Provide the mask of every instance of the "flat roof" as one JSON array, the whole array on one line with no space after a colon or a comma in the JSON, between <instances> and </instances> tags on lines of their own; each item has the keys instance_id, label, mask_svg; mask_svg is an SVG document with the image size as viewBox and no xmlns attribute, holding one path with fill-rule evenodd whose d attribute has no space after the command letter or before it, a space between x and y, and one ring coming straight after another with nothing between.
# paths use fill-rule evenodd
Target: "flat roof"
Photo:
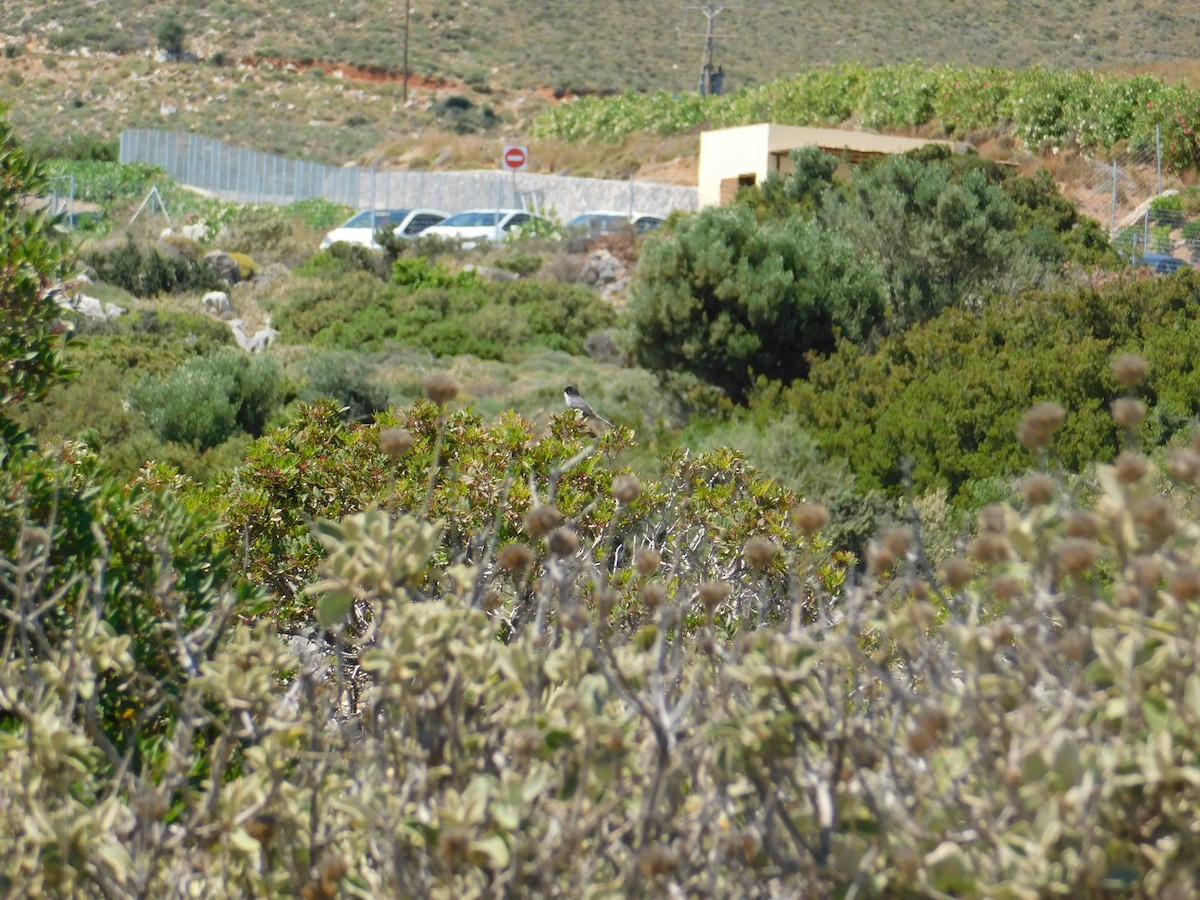
<instances>
[{"instance_id":1,"label":"flat roof","mask_svg":"<svg viewBox=\"0 0 1200 900\"><path fill-rule=\"evenodd\" d=\"M701 137L712 135L733 135L738 132L766 131L768 153L785 153L802 147L814 145L829 150L844 150L863 153L900 154L932 144L939 144L954 148L955 143L945 140L912 138L841 129L793 126L768 123L757 124L703 132Z\"/></svg>"}]
</instances>

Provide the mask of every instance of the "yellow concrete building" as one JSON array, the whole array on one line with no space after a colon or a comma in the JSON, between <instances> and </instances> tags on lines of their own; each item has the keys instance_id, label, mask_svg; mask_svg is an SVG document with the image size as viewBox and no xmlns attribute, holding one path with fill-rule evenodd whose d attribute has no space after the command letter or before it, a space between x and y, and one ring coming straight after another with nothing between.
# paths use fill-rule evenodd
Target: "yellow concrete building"
<instances>
[{"instance_id":1,"label":"yellow concrete building","mask_svg":"<svg viewBox=\"0 0 1200 900\"><path fill-rule=\"evenodd\" d=\"M762 183L772 171L787 175L792 169L789 155L793 150L814 145L854 163L865 156L903 153L931 144L943 144L955 149L954 142L899 137L838 129L800 127L764 123L703 132L700 143L698 201L700 208L729 202L740 187Z\"/></svg>"}]
</instances>

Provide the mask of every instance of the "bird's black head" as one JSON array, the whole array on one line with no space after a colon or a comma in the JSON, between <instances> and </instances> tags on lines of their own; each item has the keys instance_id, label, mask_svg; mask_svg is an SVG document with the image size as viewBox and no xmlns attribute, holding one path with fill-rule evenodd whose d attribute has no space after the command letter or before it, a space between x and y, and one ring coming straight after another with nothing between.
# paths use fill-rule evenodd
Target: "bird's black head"
<instances>
[{"instance_id":1,"label":"bird's black head","mask_svg":"<svg viewBox=\"0 0 1200 900\"><path fill-rule=\"evenodd\" d=\"M578 396L579 392L576 387L572 385L569 385L564 388L564 394L571 396Z\"/></svg>"}]
</instances>

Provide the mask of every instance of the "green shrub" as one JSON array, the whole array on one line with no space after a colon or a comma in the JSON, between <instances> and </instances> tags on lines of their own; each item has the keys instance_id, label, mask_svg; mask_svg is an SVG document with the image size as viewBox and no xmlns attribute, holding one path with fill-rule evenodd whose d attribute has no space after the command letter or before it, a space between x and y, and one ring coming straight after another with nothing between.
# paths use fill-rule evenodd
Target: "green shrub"
<instances>
[{"instance_id":1,"label":"green shrub","mask_svg":"<svg viewBox=\"0 0 1200 900\"><path fill-rule=\"evenodd\" d=\"M315 355L305 360L299 368L303 382L297 398L308 404L322 398L333 399L343 410L343 418L350 422L369 422L375 414L387 408L388 398L386 387L372 378L372 367L358 354L334 351Z\"/></svg>"},{"instance_id":2,"label":"green shrub","mask_svg":"<svg viewBox=\"0 0 1200 900\"><path fill-rule=\"evenodd\" d=\"M1040 401L1059 397L1068 415L1055 449L1057 462L1071 472L1082 471L1091 460L1109 461L1121 450L1121 436L1109 417L1109 404L1121 392L1108 369L1108 360L1121 351L1137 349L1150 361L1151 371L1140 396L1152 408L1169 403L1174 422L1200 414L1200 377L1193 362L1200 350L1200 332L1191 313L1200 298L1200 277L1189 270L1176 279L1131 279L1100 290L1078 289L994 300L978 312L956 309L867 350L845 344L829 358L814 361L808 382L760 395L760 422L765 424L787 409L831 458L844 458L864 488L901 489L906 459L917 491L945 487L953 498L970 481L1011 475L1029 464L1029 453L1013 440L1022 411Z\"/></svg>"},{"instance_id":3,"label":"green shrub","mask_svg":"<svg viewBox=\"0 0 1200 900\"><path fill-rule=\"evenodd\" d=\"M1082 220L1046 174L1029 179L972 155L954 155L938 146L854 167L850 181L838 183L829 160L812 151L794 155L794 173L741 193L735 206L709 209L648 240L640 262L629 309L638 361L656 371L687 370L743 400L757 376L787 380L806 376L810 357L831 352L839 338L857 343L906 328L955 305L979 306L992 292L1012 293L1057 282L1064 263L1115 264L1116 258L1099 226Z\"/></svg>"},{"instance_id":4,"label":"green shrub","mask_svg":"<svg viewBox=\"0 0 1200 900\"><path fill-rule=\"evenodd\" d=\"M883 274L871 263L861 264L852 243L811 223L796 218L777 225L759 225L750 209L736 206L709 209L681 222L672 233L651 236L642 253L629 310L634 329L634 352L641 363L654 371L685 370L715 384L739 398L744 396L757 375L789 379L805 374L807 353L832 351L838 332L862 340L882 318L885 296Z\"/></svg>"},{"instance_id":5,"label":"green shrub","mask_svg":"<svg viewBox=\"0 0 1200 900\"><path fill-rule=\"evenodd\" d=\"M468 354L489 359L503 359L524 353L534 346L580 354L587 335L615 324L616 313L596 292L582 286L535 280L490 285L471 270L457 273L419 257L396 259L390 284L382 284L366 272L351 270L347 275L328 253L317 254L306 271L324 273L306 280L279 311L276 322L286 341L362 352L379 350L390 344L421 348L436 355Z\"/></svg>"},{"instance_id":6,"label":"green shrub","mask_svg":"<svg viewBox=\"0 0 1200 900\"><path fill-rule=\"evenodd\" d=\"M239 430L254 435L261 434L281 395L280 372L277 364L266 356L249 357L237 350L224 350L188 361L174 371L162 376L148 376L131 388L129 398L132 407L143 415L152 429L162 440L190 445L200 451L219 445Z\"/></svg>"},{"instance_id":7,"label":"green shrub","mask_svg":"<svg viewBox=\"0 0 1200 900\"><path fill-rule=\"evenodd\" d=\"M0 554L24 577L0 579L0 604L9 614L0 625L0 642L8 649L14 639L36 658L48 660L52 649L78 638L80 621L95 613L105 628L109 661L96 669L96 693L72 713L100 745L105 737L118 754L152 752L177 712L175 704L186 680L195 675L177 642L191 638L196 652L210 645L205 635L221 591L229 582L229 558L209 537L210 518L186 511L177 498L177 482L152 475L126 484L106 476L95 453L69 442L40 453L0 454ZM6 727L12 724L13 707L7 705L0 715Z\"/></svg>"},{"instance_id":8,"label":"green shrub","mask_svg":"<svg viewBox=\"0 0 1200 900\"><path fill-rule=\"evenodd\" d=\"M345 221L351 215L351 208L344 205L320 198L309 198L289 204L283 208L286 215L299 217L308 227L317 230L328 230Z\"/></svg>"},{"instance_id":9,"label":"green shrub","mask_svg":"<svg viewBox=\"0 0 1200 900\"><path fill-rule=\"evenodd\" d=\"M542 268L543 262L541 255L534 253L511 251L498 258L495 263L498 268L509 271L523 277L533 275Z\"/></svg>"},{"instance_id":10,"label":"green shrub","mask_svg":"<svg viewBox=\"0 0 1200 900\"><path fill-rule=\"evenodd\" d=\"M440 264L419 255L395 259L391 274L391 284L412 290L425 287L442 288L459 288L474 289L481 288L483 283L476 273L468 270L452 273Z\"/></svg>"},{"instance_id":11,"label":"green shrub","mask_svg":"<svg viewBox=\"0 0 1200 900\"><path fill-rule=\"evenodd\" d=\"M180 59L183 55L187 33L185 26L179 20L176 13L171 11L159 23L155 32L156 41L160 49L164 51L170 59Z\"/></svg>"},{"instance_id":12,"label":"green shrub","mask_svg":"<svg viewBox=\"0 0 1200 900\"><path fill-rule=\"evenodd\" d=\"M62 342L58 307L48 294L49 287L66 272L66 250L50 228L52 224L43 214L25 215L21 205L26 194L36 194L46 186L44 170L21 149L4 117L5 108L0 104L0 320L0 443L8 438L8 417L13 404L39 399L52 384L66 374L61 355Z\"/></svg>"},{"instance_id":13,"label":"green shrub","mask_svg":"<svg viewBox=\"0 0 1200 900\"><path fill-rule=\"evenodd\" d=\"M162 294L219 289L223 285L206 261L167 252L163 249L152 245L140 245L130 238L125 241L87 253L83 259L93 271L95 279L120 288L140 298L150 298Z\"/></svg>"},{"instance_id":14,"label":"green shrub","mask_svg":"<svg viewBox=\"0 0 1200 900\"><path fill-rule=\"evenodd\" d=\"M390 270L385 267L386 261L380 253L365 246L343 242L336 242L329 247L314 254L295 272L300 276L333 276L355 271L367 272L383 279Z\"/></svg>"},{"instance_id":15,"label":"green shrub","mask_svg":"<svg viewBox=\"0 0 1200 900\"><path fill-rule=\"evenodd\" d=\"M267 584L289 600L277 612L285 620L312 616L311 599L296 592L312 577L321 552L309 526L314 517L337 517L373 504L392 509L427 508L442 524L445 561L478 552L477 536L494 531L500 543L521 539L524 516L532 503L531 486L544 481L556 467L580 452L590 436L569 414L554 418L549 435L536 436L533 423L510 413L488 424L469 410L442 416L431 403L421 403L369 426L344 425L336 405L323 402L303 408L288 426L272 430L251 446L245 466L200 492L196 503L223 511L231 544L247 550L245 575L256 583ZM644 486L644 496L619 514L611 493L614 472L603 454L592 454L555 476L558 508L581 532L609 542L594 552L625 556L663 527L656 511L669 505L677 517L668 540L673 558L682 561L686 536L699 529L718 535L705 547L714 564L736 560L745 541L764 528L788 545L799 539L787 523L788 491L763 479L735 453L720 451L698 456L680 454L667 461L664 483ZM415 443L394 461L380 449L381 432L400 426ZM631 431L615 427L603 440L606 451L613 456L629 446ZM464 475L430 480L429 471L434 461ZM692 496L691 505L675 509L672 497Z\"/></svg>"}]
</instances>

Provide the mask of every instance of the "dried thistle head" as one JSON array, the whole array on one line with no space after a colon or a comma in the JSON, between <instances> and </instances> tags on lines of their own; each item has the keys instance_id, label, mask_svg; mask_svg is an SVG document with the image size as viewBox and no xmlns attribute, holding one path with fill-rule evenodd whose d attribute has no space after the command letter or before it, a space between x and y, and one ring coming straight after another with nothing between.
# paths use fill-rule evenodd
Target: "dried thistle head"
<instances>
[{"instance_id":1,"label":"dried thistle head","mask_svg":"<svg viewBox=\"0 0 1200 900\"><path fill-rule=\"evenodd\" d=\"M731 585L726 581L707 581L698 586L698 597L703 607L710 612L728 599L731 594Z\"/></svg>"},{"instance_id":2,"label":"dried thistle head","mask_svg":"<svg viewBox=\"0 0 1200 900\"><path fill-rule=\"evenodd\" d=\"M1139 482L1148 473L1149 465L1145 457L1138 453L1129 451L1125 451L1120 454L1114 464L1114 474L1119 481L1125 484L1133 484Z\"/></svg>"},{"instance_id":3,"label":"dried thistle head","mask_svg":"<svg viewBox=\"0 0 1200 900\"><path fill-rule=\"evenodd\" d=\"M567 527L559 527L550 532L547 538L547 545L551 553L560 557L572 555L580 549L580 540L574 531Z\"/></svg>"},{"instance_id":4,"label":"dried thistle head","mask_svg":"<svg viewBox=\"0 0 1200 900\"><path fill-rule=\"evenodd\" d=\"M394 427L382 431L379 436L379 445L382 452L394 460L403 457L415 443L415 436L405 428Z\"/></svg>"},{"instance_id":5,"label":"dried thistle head","mask_svg":"<svg viewBox=\"0 0 1200 900\"><path fill-rule=\"evenodd\" d=\"M1001 504L990 504L979 511L977 518L977 524L980 531L985 533L1002 534L1007 532L1009 528L1009 510Z\"/></svg>"},{"instance_id":6,"label":"dried thistle head","mask_svg":"<svg viewBox=\"0 0 1200 900\"><path fill-rule=\"evenodd\" d=\"M1200 473L1200 454L1190 447L1180 447L1172 450L1168 455L1167 465L1168 471L1172 478L1182 483L1194 483Z\"/></svg>"},{"instance_id":7,"label":"dried thistle head","mask_svg":"<svg viewBox=\"0 0 1200 900\"><path fill-rule=\"evenodd\" d=\"M883 544L876 540L871 542L867 549L867 569L873 575L882 575L891 570L896 561L896 556Z\"/></svg>"},{"instance_id":8,"label":"dried thistle head","mask_svg":"<svg viewBox=\"0 0 1200 900\"><path fill-rule=\"evenodd\" d=\"M941 566L940 573L942 580L954 590L959 590L969 582L973 573L973 567L968 560L960 556L954 556L944 561Z\"/></svg>"},{"instance_id":9,"label":"dried thistle head","mask_svg":"<svg viewBox=\"0 0 1200 900\"><path fill-rule=\"evenodd\" d=\"M1143 555L1133 559L1126 568L1125 575L1130 583L1142 589L1151 589L1157 587L1163 578L1165 570L1164 562L1154 555Z\"/></svg>"},{"instance_id":10,"label":"dried thistle head","mask_svg":"<svg viewBox=\"0 0 1200 900\"><path fill-rule=\"evenodd\" d=\"M1043 402L1031 407L1024 415L1017 429L1017 436L1022 445L1031 450L1040 450L1048 446L1052 438L1065 419L1065 410L1054 402Z\"/></svg>"},{"instance_id":11,"label":"dried thistle head","mask_svg":"<svg viewBox=\"0 0 1200 900\"><path fill-rule=\"evenodd\" d=\"M1200 570L1190 565L1181 565L1170 572L1167 578L1167 586L1169 591L1177 600L1185 602L1200 599Z\"/></svg>"},{"instance_id":12,"label":"dried thistle head","mask_svg":"<svg viewBox=\"0 0 1200 900\"><path fill-rule=\"evenodd\" d=\"M829 521L829 513L826 507L820 504L804 502L797 505L792 512L792 517L795 524L806 536L810 537L819 532Z\"/></svg>"},{"instance_id":13,"label":"dried thistle head","mask_svg":"<svg viewBox=\"0 0 1200 900\"><path fill-rule=\"evenodd\" d=\"M593 601L602 619L606 618L616 606L620 599L620 594L614 589L609 586L597 591L593 596Z\"/></svg>"},{"instance_id":14,"label":"dried thistle head","mask_svg":"<svg viewBox=\"0 0 1200 900\"><path fill-rule=\"evenodd\" d=\"M909 551L912 545L913 536L911 530L907 528L892 528L885 531L880 539L880 543L886 550L897 558L905 556Z\"/></svg>"},{"instance_id":15,"label":"dried thistle head","mask_svg":"<svg viewBox=\"0 0 1200 900\"><path fill-rule=\"evenodd\" d=\"M458 387L455 381L447 375L441 374L432 374L425 379L424 386L426 396L437 405L442 406L454 399L458 393Z\"/></svg>"},{"instance_id":16,"label":"dried thistle head","mask_svg":"<svg viewBox=\"0 0 1200 900\"><path fill-rule=\"evenodd\" d=\"M532 508L524 517L524 524L527 532L534 537L543 537L562 524L564 520L562 513L552 505L542 504Z\"/></svg>"},{"instance_id":17,"label":"dried thistle head","mask_svg":"<svg viewBox=\"0 0 1200 900\"><path fill-rule=\"evenodd\" d=\"M1174 534L1177 528L1177 522L1174 511L1166 498L1159 496L1152 496L1140 500L1134 505L1133 514L1135 519L1152 539L1162 541Z\"/></svg>"},{"instance_id":18,"label":"dried thistle head","mask_svg":"<svg viewBox=\"0 0 1200 900\"><path fill-rule=\"evenodd\" d=\"M1026 586L1024 580L1012 574L1003 574L991 580L989 587L990 592L998 599L1010 601L1020 596L1024 591Z\"/></svg>"},{"instance_id":19,"label":"dried thistle head","mask_svg":"<svg viewBox=\"0 0 1200 900\"><path fill-rule=\"evenodd\" d=\"M643 600L649 608L656 609L666 601L666 591L660 584L652 582L642 586L640 592Z\"/></svg>"},{"instance_id":20,"label":"dried thistle head","mask_svg":"<svg viewBox=\"0 0 1200 900\"><path fill-rule=\"evenodd\" d=\"M438 851L445 861L451 866L455 866L465 861L469 853L472 839L470 833L463 827L452 827L443 833L438 843Z\"/></svg>"},{"instance_id":21,"label":"dried thistle head","mask_svg":"<svg viewBox=\"0 0 1200 900\"><path fill-rule=\"evenodd\" d=\"M638 869L645 878L653 880L669 875L677 869L679 864L679 858L677 852L669 846L659 844L647 847L639 853L637 861Z\"/></svg>"},{"instance_id":22,"label":"dried thistle head","mask_svg":"<svg viewBox=\"0 0 1200 900\"><path fill-rule=\"evenodd\" d=\"M530 726L515 730L512 739L513 756L521 763L526 763L540 752L544 744L544 740L541 731Z\"/></svg>"},{"instance_id":23,"label":"dried thistle head","mask_svg":"<svg viewBox=\"0 0 1200 900\"><path fill-rule=\"evenodd\" d=\"M1014 554L1011 546L1007 539L1002 535L990 532L986 532L977 536L970 544L968 551L972 558L981 564L993 565L1008 561L1013 558Z\"/></svg>"},{"instance_id":24,"label":"dried thistle head","mask_svg":"<svg viewBox=\"0 0 1200 900\"><path fill-rule=\"evenodd\" d=\"M1099 534L1102 522L1099 516L1089 510L1080 510L1073 513L1068 519L1065 526L1065 532L1069 537L1093 539Z\"/></svg>"},{"instance_id":25,"label":"dried thistle head","mask_svg":"<svg viewBox=\"0 0 1200 900\"><path fill-rule=\"evenodd\" d=\"M1146 405L1136 398L1119 398L1111 404L1112 416L1116 424L1127 431L1132 432L1137 430L1146 415Z\"/></svg>"},{"instance_id":26,"label":"dried thistle head","mask_svg":"<svg viewBox=\"0 0 1200 900\"><path fill-rule=\"evenodd\" d=\"M627 504L632 503L638 499L642 492L642 485L635 475L626 473L617 476L612 483L612 494L620 503Z\"/></svg>"},{"instance_id":27,"label":"dried thistle head","mask_svg":"<svg viewBox=\"0 0 1200 900\"><path fill-rule=\"evenodd\" d=\"M658 569L661 563L661 558L659 553L651 547L642 547L637 550L634 555L634 564L637 571L642 577L647 577L655 573Z\"/></svg>"},{"instance_id":28,"label":"dried thistle head","mask_svg":"<svg viewBox=\"0 0 1200 900\"><path fill-rule=\"evenodd\" d=\"M750 568L757 571L764 571L769 568L781 551L776 543L765 537L757 536L750 539L743 548L743 558Z\"/></svg>"},{"instance_id":29,"label":"dried thistle head","mask_svg":"<svg viewBox=\"0 0 1200 900\"><path fill-rule=\"evenodd\" d=\"M500 549L497 555L497 563L502 570L511 574L517 574L527 571L532 564L534 557L532 549L524 543L511 543Z\"/></svg>"},{"instance_id":30,"label":"dried thistle head","mask_svg":"<svg viewBox=\"0 0 1200 900\"><path fill-rule=\"evenodd\" d=\"M1061 570L1072 575L1081 575L1091 569L1099 556L1099 546L1090 540L1082 537L1073 537L1064 541L1059 548L1056 555L1057 561Z\"/></svg>"},{"instance_id":31,"label":"dried thistle head","mask_svg":"<svg viewBox=\"0 0 1200 900\"><path fill-rule=\"evenodd\" d=\"M1132 388L1142 383L1149 371L1149 364L1144 358L1136 354L1128 353L1115 357L1111 364L1112 371L1118 382L1125 388Z\"/></svg>"},{"instance_id":32,"label":"dried thistle head","mask_svg":"<svg viewBox=\"0 0 1200 900\"><path fill-rule=\"evenodd\" d=\"M1055 492L1055 482L1050 476L1040 473L1032 473L1024 478L1021 483L1021 491L1023 498L1028 505L1032 507L1045 505L1053 499Z\"/></svg>"}]
</instances>

